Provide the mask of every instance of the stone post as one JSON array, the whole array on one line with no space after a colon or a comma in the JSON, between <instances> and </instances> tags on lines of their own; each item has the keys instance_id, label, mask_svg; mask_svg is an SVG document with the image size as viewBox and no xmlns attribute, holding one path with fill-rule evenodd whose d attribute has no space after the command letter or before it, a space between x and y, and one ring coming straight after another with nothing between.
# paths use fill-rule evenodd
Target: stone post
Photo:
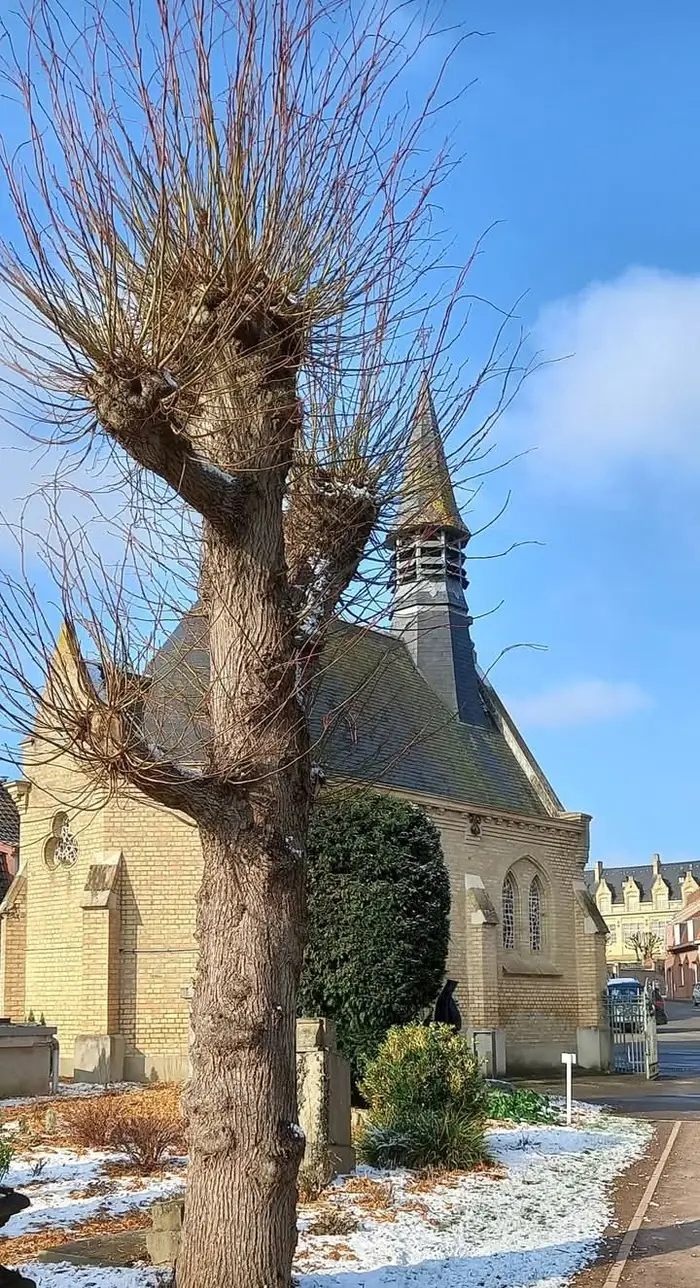
<instances>
[{"instance_id":1,"label":"stone post","mask_svg":"<svg viewBox=\"0 0 700 1288\"><path fill-rule=\"evenodd\" d=\"M498 972L498 948L501 930L498 916L481 877L475 874L465 874L465 885L467 928L467 954L469 978L469 1025L465 1034L483 1063L487 1077L501 1077L506 1070L505 1034L499 1023Z\"/></svg>"},{"instance_id":2,"label":"stone post","mask_svg":"<svg viewBox=\"0 0 700 1288\"><path fill-rule=\"evenodd\" d=\"M300 1126L307 1140L302 1169L320 1168L328 1177L352 1171L356 1162L351 1139L351 1083L349 1063L337 1052L334 1023L327 1019L302 1019L297 1022L297 1082Z\"/></svg>"},{"instance_id":3,"label":"stone post","mask_svg":"<svg viewBox=\"0 0 700 1288\"><path fill-rule=\"evenodd\" d=\"M76 1037L74 1052L74 1077L76 1082L108 1083L122 1081L125 1043L119 1032L119 952L120 930L119 881L121 852L114 852L89 868L81 901L82 917L82 1012L84 1032Z\"/></svg>"}]
</instances>

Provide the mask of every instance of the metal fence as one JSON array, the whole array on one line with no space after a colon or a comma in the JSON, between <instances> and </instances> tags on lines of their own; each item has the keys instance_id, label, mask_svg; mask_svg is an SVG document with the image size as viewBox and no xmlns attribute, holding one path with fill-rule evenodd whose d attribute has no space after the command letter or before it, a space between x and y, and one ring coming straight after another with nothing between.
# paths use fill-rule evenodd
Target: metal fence
<instances>
[{"instance_id":1,"label":"metal fence","mask_svg":"<svg viewBox=\"0 0 700 1288\"><path fill-rule=\"evenodd\" d=\"M612 1064L614 1072L641 1074L649 1078L655 1078L658 1073L658 1050L656 1020L652 994L649 988L637 997L625 998L608 996L608 1015L611 1038Z\"/></svg>"}]
</instances>

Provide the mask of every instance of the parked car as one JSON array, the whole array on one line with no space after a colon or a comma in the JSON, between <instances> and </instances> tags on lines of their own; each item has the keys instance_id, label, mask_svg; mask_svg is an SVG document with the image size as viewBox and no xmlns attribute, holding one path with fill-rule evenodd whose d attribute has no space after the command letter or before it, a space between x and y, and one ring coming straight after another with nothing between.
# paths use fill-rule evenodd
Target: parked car
<instances>
[{"instance_id":1,"label":"parked car","mask_svg":"<svg viewBox=\"0 0 700 1288\"><path fill-rule=\"evenodd\" d=\"M644 990L639 981L632 977L613 977L607 981L607 994L609 1007L622 1002L622 1007L616 1006L616 1022L624 1033L633 1033L643 1031L644 1021L640 1014L639 1001L643 995Z\"/></svg>"},{"instance_id":2,"label":"parked car","mask_svg":"<svg viewBox=\"0 0 700 1288\"><path fill-rule=\"evenodd\" d=\"M608 1001L619 1002L638 1003L644 993L643 985L636 979L632 977L617 977L608 980L607 985ZM654 1013L658 1027L668 1024L668 1019L663 998L658 987L655 986L648 997L648 1014ZM625 1032L638 1031L641 1026L637 1015L630 1015L629 1020L624 1023ZM700 1005L700 993L696 1004Z\"/></svg>"},{"instance_id":3,"label":"parked car","mask_svg":"<svg viewBox=\"0 0 700 1288\"><path fill-rule=\"evenodd\" d=\"M693 1004L696 1007L700 1006L700 983L694 985L692 994L692 998Z\"/></svg>"},{"instance_id":4,"label":"parked car","mask_svg":"<svg viewBox=\"0 0 700 1288\"><path fill-rule=\"evenodd\" d=\"M607 984L608 997L612 1000L627 1001L635 1001L641 996L643 989L639 981L633 977L615 977L608 979Z\"/></svg>"}]
</instances>

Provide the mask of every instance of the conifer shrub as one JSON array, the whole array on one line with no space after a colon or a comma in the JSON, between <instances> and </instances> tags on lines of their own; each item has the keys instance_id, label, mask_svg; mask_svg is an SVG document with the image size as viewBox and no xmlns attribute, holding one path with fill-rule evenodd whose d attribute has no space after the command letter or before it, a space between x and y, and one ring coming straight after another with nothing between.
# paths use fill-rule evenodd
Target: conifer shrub
<instances>
[{"instance_id":1,"label":"conifer shrub","mask_svg":"<svg viewBox=\"0 0 700 1288\"><path fill-rule=\"evenodd\" d=\"M400 799L376 793L337 794L317 804L312 818L308 844L309 935L300 990L299 1014L327 1016L335 1021L339 1047L350 1063L357 1082L391 1027L411 1022L433 1004L443 984L449 936L450 887L438 829L424 811Z\"/></svg>"},{"instance_id":2,"label":"conifer shrub","mask_svg":"<svg viewBox=\"0 0 700 1288\"><path fill-rule=\"evenodd\" d=\"M428 1026L414 1024L391 1030L375 1058L368 1066L360 1088L370 1107L358 1142L359 1155L370 1165L382 1167L469 1169L487 1157L484 1135L488 1106L488 1088L479 1061L466 1041L445 1025L432 1024Z\"/></svg>"}]
</instances>

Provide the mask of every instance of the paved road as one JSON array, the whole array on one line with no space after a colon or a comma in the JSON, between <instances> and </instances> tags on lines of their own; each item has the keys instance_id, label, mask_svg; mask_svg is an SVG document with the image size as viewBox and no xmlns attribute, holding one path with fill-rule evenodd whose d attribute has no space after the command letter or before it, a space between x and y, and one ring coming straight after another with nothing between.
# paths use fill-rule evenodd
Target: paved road
<instances>
[{"instance_id":1,"label":"paved road","mask_svg":"<svg viewBox=\"0 0 700 1288\"><path fill-rule=\"evenodd\" d=\"M619 1288L697 1288L700 1281L700 1191L697 1184L697 1160L700 1149L700 1121L681 1122L679 1132L661 1130L658 1150L653 1149L651 1159L628 1172L616 1191L616 1232L612 1232L600 1249L599 1260L575 1278L575 1288L610 1288L611 1280ZM631 1219L639 1211L642 1223L635 1233L629 1230ZM665 1148L668 1141L671 1147L669 1155Z\"/></svg>"},{"instance_id":2,"label":"paved road","mask_svg":"<svg viewBox=\"0 0 700 1288\"><path fill-rule=\"evenodd\" d=\"M700 1008L693 1008L690 1003L667 1003L668 1025L659 1029L659 1078L653 1082L635 1075L609 1075L601 1077L578 1076L575 1080L575 1095L578 1099L600 1104L610 1105L623 1112L663 1120L700 1118ZM563 1081L542 1085L538 1089L562 1095Z\"/></svg>"},{"instance_id":3,"label":"paved road","mask_svg":"<svg viewBox=\"0 0 700 1288\"><path fill-rule=\"evenodd\" d=\"M667 1002L666 1008L669 1019L669 1025L659 1028L659 1073L661 1079L674 1078L696 1078L700 1081L700 1008L695 1008L689 1003L679 1003Z\"/></svg>"}]
</instances>

